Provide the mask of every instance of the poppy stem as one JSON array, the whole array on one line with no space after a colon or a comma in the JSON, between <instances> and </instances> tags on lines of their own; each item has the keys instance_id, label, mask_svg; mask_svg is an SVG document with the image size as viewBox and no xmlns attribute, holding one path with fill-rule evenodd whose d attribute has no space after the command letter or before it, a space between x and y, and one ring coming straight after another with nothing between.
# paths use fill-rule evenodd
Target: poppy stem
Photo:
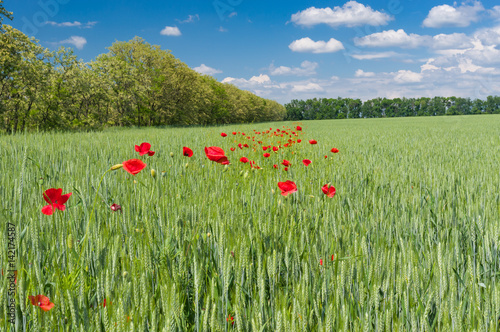
<instances>
[{"instance_id":1,"label":"poppy stem","mask_svg":"<svg viewBox=\"0 0 500 332\"><path fill-rule=\"evenodd\" d=\"M93 217L98 196L99 191L103 180L105 176L108 172L112 171L112 169L108 169L102 176L99 183L94 200L92 209L91 214L89 218L84 236L81 242L81 245L77 266L79 266L83 251L86 245L88 238L88 234Z\"/></svg>"}]
</instances>

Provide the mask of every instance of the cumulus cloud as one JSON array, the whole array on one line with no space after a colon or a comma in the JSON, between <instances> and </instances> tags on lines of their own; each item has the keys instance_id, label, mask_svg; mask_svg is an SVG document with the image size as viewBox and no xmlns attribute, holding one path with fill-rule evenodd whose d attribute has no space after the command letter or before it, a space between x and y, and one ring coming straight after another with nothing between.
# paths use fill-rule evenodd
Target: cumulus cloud
<instances>
[{"instance_id":1,"label":"cumulus cloud","mask_svg":"<svg viewBox=\"0 0 500 332\"><path fill-rule=\"evenodd\" d=\"M374 77L375 75L375 73L373 72L365 72L361 69L357 69L355 73L355 77L361 78Z\"/></svg>"},{"instance_id":2,"label":"cumulus cloud","mask_svg":"<svg viewBox=\"0 0 500 332\"><path fill-rule=\"evenodd\" d=\"M331 38L328 42L322 41L314 41L308 37L293 41L289 46L290 49L295 52L318 53L332 53L344 49L344 47L341 42L333 38Z\"/></svg>"},{"instance_id":3,"label":"cumulus cloud","mask_svg":"<svg viewBox=\"0 0 500 332\"><path fill-rule=\"evenodd\" d=\"M260 74L259 76L255 76L251 77L249 81L251 82L255 82L260 84L267 83L271 82L271 80L269 76L264 74Z\"/></svg>"},{"instance_id":4,"label":"cumulus cloud","mask_svg":"<svg viewBox=\"0 0 500 332\"><path fill-rule=\"evenodd\" d=\"M420 82L424 76L420 73L413 72L409 70L399 70L396 74L395 72L394 80L399 83L411 83Z\"/></svg>"},{"instance_id":5,"label":"cumulus cloud","mask_svg":"<svg viewBox=\"0 0 500 332\"><path fill-rule=\"evenodd\" d=\"M488 45L496 45L500 44L500 26L495 26L497 27L479 29L474 35L474 37L482 42L483 44Z\"/></svg>"},{"instance_id":6,"label":"cumulus cloud","mask_svg":"<svg viewBox=\"0 0 500 332\"><path fill-rule=\"evenodd\" d=\"M220 73L222 73L222 71L205 65L206 64L202 64L199 66L192 69L196 71L199 73L206 75L212 75Z\"/></svg>"},{"instance_id":7,"label":"cumulus cloud","mask_svg":"<svg viewBox=\"0 0 500 332\"><path fill-rule=\"evenodd\" d=\"M90 21L86 23L82 23L78 21L70 22L60 22L60 23L53 21L46 21L45 24L46 24L57 27L73 27L86 28L90 28L94 26L94 25L98 23L97 21Z\"/></svg>"},{"instance_id":8,"label":"cumulus cloud","mask_svg":"<svg viewBox=\"0 0 500 332\"><path fill-rule=\"evenodd\" d=\"M461 49L468 48L473 46L472 39L463 33L454 33L450 34L439 34L432 37L431 47L435 49Z\"/></svg>"},{"instance_id":9,"label":"cumulus cloud","mask_svg":"<svg viewBox=\"0 0 500 332\"><path fill-rule=\"evenodd\" d=\"M428 36L421 36L417 34L408 34L402 29L396 30L389 30L381 32L371 34L363 37L354 39L355 44L359 46L374 47L393 47L414 48L418 47L425 43L429 38Z\"/></svg>"},{"instance_id":10,"label":"cumulus cloud","mask_svg":"<svg viewBox=\"0 0 500 332\"><path fill-rule=\"evenodd\" d=\"M311 62L306 60L301 63L300 67L292 67L282 66L276 67L272 63L269 69L270 74L275 76L282 75L289 75L304 76L315 75L317 71L315 71L318 66L318 62Z\"/></svg>"},{"instance_id":11,"label":"cumulus cloud","mask_svg":"<svg viewBox=\"0 0 500 332\"><path fill-rule=\"evenodd\" d=\"M426 47L440 50L447 49L462 49L472 47L472 38L463 33L439 34L434 36L413 34L415 33L408 34L402 29L396 30L389 30L371 34L366 36L354 39L354 41L357 46L368 47L394 47L409 48Z\"/></svg>"},{"instance_id":12,"label":"cumulus cloud","mask_svg":"<svg viewBox=\"0 0 500 332\"><path fill-rule=\"evenodd\" d=\"M166 26L163 30L162 29L160 33L161 35L172 36L180 36L181 34L181 32L178 27L174 26Z\"/></svg>"},{"instance_id":13,"label":"cumulus cloud","mask_svg":"<svg viewBox=\"0 0 500 332\"><path fill-rule=\"evenodd\" d=\"M80 50L83 49L83 48L87 42L87 41L84 37L78 36L71 36L70 38L59 42L61 44L71 44L75 46L76 48Z\"/></svg>"},{"instance_id":14,"label":"cumulus cloud","mask_svg":"<svg viewBox=\"0 0 500 332\"><path fill-rule=\"evenodd\" d=\"M463 4L460 6L440 5L432 8L423 22L423 26L435 28L444 27L467 27L473 22L479 21L479 13L484 10L481 2L477 1L470 5Z\"/></svg>"},{"instance_id":15,"label":"cumulus cloud","mask_svg":"<svg viewBox=\"0 0 500 332\"><path fill-rule=\"evenodd\" d=\"M364 5L355 1L349 1L341 7L340 6L321 8L310 7L304 10L292 15L291 20L295 24L309 27L320 24L326 24L332 27L344 26L351 27L366 25L378 26L388 24L388 22L394 19L389 14L374 10L369 6Z\"/></svg>"}]
</instances>

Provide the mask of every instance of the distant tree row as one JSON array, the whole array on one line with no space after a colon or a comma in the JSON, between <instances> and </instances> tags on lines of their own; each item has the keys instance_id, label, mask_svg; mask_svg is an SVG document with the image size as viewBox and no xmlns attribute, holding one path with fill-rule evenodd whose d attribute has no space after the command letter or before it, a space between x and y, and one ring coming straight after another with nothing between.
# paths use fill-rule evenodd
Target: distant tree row
<instances>
[{"instance_id":1,"label":"distant tree row","mask_svg":"<svg viewBox=\"0 0 500 332\"><path fill-rule=\"evenodd\" d=\"M61 47L56 51L50 51L39 45L37 41L8 25L2 25L0 32L0 132L8 133L27 130L80 129L98 129L108 126L147 126L239 123L283 120L286 110L282 105L274 101L261 98L247 91L240 90L233 85L220 83L210 76L201 75L176 58L172 54L137 37L128 42L116 42L108 48L109 52L88 63L77 60L71 49Z\"/></svg>"},{"instance_id":2,"label":"distant tree row","mask_svg":"<svg viewBox=\"0 0 500 332\"><path fill-rule=\"evenodd\" d=\"M329 98L302 100L293 100L289 103L285 104L286 112L285 120L306 120L329 119L362 118L398 117L419 116L463 115L476 114L500 114L500 96L488 96L486 100L474 99L457 97L411 98L396 98L392 99L380 98L371 99L363 102L359 99L341 98L333 99Z\"/></svg>"}]
</instances>

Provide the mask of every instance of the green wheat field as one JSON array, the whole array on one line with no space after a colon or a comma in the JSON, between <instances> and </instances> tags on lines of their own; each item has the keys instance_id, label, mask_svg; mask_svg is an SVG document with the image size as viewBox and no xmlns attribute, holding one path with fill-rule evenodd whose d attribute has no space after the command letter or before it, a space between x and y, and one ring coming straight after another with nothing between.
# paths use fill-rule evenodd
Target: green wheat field
<instances>
[{"instance_id":1,"label":"green wheat field","mask_svg":"<svg viewBox=\"0 0 500 332\"><path fill-rule=\"evenodd\" d=\"M0 228L1 296L0 331L423 331L500 331L500 115L469 116L263 123L217 127L134 129L112 129L94 133L35 133L0 137ZM16 301L16 328L9 322L8 311L8 223L15 223ZM270 128L290 131L301 125L300 142L264 157L258 139L265 145L284 144L286 138L261 134ZM49 216L41 213L44 190L62 187L62 194L72 193L64 209ZM106 172L113 166L133 158L142 159L148 166L134 177L122 169ZM226 166L208 160L203 148L212 146L222 147L231 164ZM30 302L29 296L46 295L55 306L47 312ZM133 146L148 141L156 155L139 157ZM283 197L277 182L295 181L298 191ZM328 182L337 189L334 198L327 197L320 188ZM242 156L254 161L260 170L239 161ZM190 159L181 153L185 145L195 153ZM281 164L284 158L292 163L287 172ZM113 212L110 205L119 204L123 209ZM238 134L232 135L233 131L255 137L255 141ZM238 149L237 143L249 143L249 148ZM301 163L304 158L313 161L307 168Z\"/></svg>"}]
</instances>

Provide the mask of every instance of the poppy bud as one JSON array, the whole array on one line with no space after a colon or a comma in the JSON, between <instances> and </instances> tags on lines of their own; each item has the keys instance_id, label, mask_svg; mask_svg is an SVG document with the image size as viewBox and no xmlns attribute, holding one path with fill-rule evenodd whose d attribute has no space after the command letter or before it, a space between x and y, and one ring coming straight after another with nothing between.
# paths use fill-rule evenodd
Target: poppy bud
<instances>
[{"instance_id":1,"label":"poppy bud","mask_svg":"<svg viewBox=\"0 0 500 332\"><path fill-rule=\"evenodd\" d=\"M210 237L211 235L211 233L209 231L207 234L207 237Z\"/></svg>"},{"instance_id":2,"label":"poppy bud","mask_svg":"<svg viewBox=\"0 0 500 332\"><path fill-rule=\"evenodd\" d=\"M123 277L125 278L128 274L127 270L126 272L125 270L122 274Z\"/></svg>"},{"instance_id":3,"label":"poppy bud","mask_svg":"<svg viewBox=\"0 0 500 332\"><path fill-rule=\"evenodd\" d=\"M246 178L249 176L249 175L248 171L244 173L243 177Z\"/></svg>"},{"instance_id":4,"label":"poppy bud","mask_svg":"<svg viewBox=\"0 0 500 332\"><path fill-rule=\"evenodd\" d=\"M186 163L185 166L185 168L188 168L189 167L189 163Z\"/></svg>"},{"instance_id":5,"label":"poppy bud","mask_svg":"<svg viewBox=\"0 0 500 332\"><path fill-rule=\"evenodd\" d=\"M323 260L321 258L320 260L320 264L322 267L323 263Z\"/></svg>"},{"instance_id":6,"label":"poppy bud","mask_svg":"<svg viewBox=\"0 0 500 332\"><path fill-rule=\"evenodd\" d=\"M153 178L156 178L156 171L153 169L151 169L151 174Z\"/></svg>"},{"instance_id":7,"label":"poppy bud","mask_svg":"<svg viewBox=\"0 0 500 332\"><path fill-rule=\"evenodd\" d=\"M173 157L174 157L174 153L172 152L170 152L170 156Z\"/></svg>"},{"instance_id":8,"label":"poppy bud","mask_svg":"<svg viewBox=\"0 0 500 332\"><path fill-rule=\"evenodd\" d=\"M123 164L117 164L113 166L112 165L111 170L117 170L123 167Z\"/></svg>"},{"instance_id":9,"label":"poppy bud","mask_svg":"<svg viewBox=\"0 0 500 332\"><path fill-rule=\"evenodd\" d=\"M233 251L231 251L231 254L234 259L235 255Z\"/></svg>"}]
</instances>

